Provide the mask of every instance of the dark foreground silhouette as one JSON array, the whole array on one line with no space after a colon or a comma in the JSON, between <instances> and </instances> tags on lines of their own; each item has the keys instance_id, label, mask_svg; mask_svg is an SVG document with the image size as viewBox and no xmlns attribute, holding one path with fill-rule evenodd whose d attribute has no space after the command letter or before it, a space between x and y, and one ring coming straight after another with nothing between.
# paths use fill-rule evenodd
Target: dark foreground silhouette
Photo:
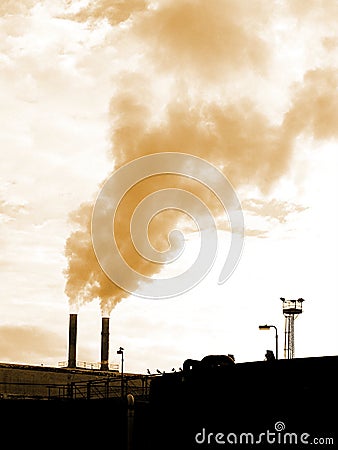
<instances>
[{"instance_id":1,"label":"dark foreground silhouette","mask_svg":"<svg viewBox=\"0 0 338 450\"><path fill-rule=\"evenodd\" d=\"M172 450L244 448L315 448L337 448L338 356L329 356L283 360L272 360L236 364L230 357L222 355L210 355L201 361L187 359L179 372L164 374L152 379L149 398L145 400L132 402L128 397L102 400L44 401L0 401L0 408L3 436L9 437L14 446L33 444L41 447L54 443L68 448L72 446L102 447L113 450Z\"/></svg>"}]
</instances>

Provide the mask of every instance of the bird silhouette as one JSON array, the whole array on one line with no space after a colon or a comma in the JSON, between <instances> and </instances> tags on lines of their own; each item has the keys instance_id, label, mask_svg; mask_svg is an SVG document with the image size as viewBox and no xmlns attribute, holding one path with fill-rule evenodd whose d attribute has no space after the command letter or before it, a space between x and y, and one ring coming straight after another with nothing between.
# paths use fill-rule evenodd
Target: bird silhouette
<instances>
[{"instance_id":1,"label":"bird silhouette","mask_svg":"<svg viewBox=\"0 0 338 450\"><path fill-rule=\"evenodd\" d=\"M162 374L162 372L158 369L156 369L157 373Z\"/></svg>"},{"instance_id":2,"label":"bird silhouette","mask_svg":"<svg viewBox=\"0 0 338 450\"><path fill-rule=\"evenodd\" d=\"M147 369L147 372L150 376L151 373L149 369Z\"/></svg>"}]
</instances>

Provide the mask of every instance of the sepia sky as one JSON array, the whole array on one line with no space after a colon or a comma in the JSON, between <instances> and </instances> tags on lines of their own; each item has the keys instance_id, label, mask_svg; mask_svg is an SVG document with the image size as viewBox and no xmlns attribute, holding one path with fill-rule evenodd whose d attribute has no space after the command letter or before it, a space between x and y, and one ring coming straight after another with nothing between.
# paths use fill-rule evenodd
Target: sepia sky
<instances>
[{"instance_id":1,"label":"sepia sky","mask_svg":"<svg viewBox=\"0 0 338 450\"><path fill-rule=\"evenodd\" d=\"M208 354L234 354L237 362L262 360L267 349L275 350L274 331L258 331L258 324L271 323L279 328L279 356L283 355L284 321L280 297L305 299L302 315L295 320L295 353L297 357L338 355L338 235L338 150L338 3L334 0L163 0L157 1L86 0L5 0L0 3L0 143L1 155L0 178L0 301L0 362L56 366L67 359L68 315L75 308L78 314L78 361L99 362L102 313L110 316L110 363L120 363L115 350L124 346L127 372L179 368L187 357L199 359ZM219 209L210 198L210 208L220 224L218 254L213 268L199 284L176 298L157 300L135 297L113 286L101 271L91 247L90 223L93 204L103 183L116 170L139 157L159 152L182 152L203 158L223 172L234 188L241 203L245 222L245 244L237 268L222 286L216 283L226 255L229 232ZM154 220L149 236L160 250L166 247L165 236L179 222L170 212ZM152 180L142 189L143 195L173 185L189 189L205 200L207 192L186 186L185 181L169 178ZM142 195L132 191L120 214L117 238L124 242L130 214ZM188 232L184 268L195 255L196 233ZM142 270L150 276L158 270L142 261Z\"/></svg>"}]
</instances>

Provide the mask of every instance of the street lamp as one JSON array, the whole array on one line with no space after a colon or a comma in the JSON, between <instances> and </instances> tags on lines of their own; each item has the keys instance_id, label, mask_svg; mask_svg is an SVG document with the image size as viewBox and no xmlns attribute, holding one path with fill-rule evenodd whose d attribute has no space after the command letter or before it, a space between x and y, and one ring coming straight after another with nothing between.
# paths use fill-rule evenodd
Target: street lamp
<instances>
[{"instance_id":1,"label":"street lamp","mask_svg":"<svg viewBox=\"0 0 338 450\"><path fill-rule=\"evenodd\" d=\"M121 397L125 396L124 395L124 352L123 354L124 350L121 346L117 352L117 354L120 354L121 356Z\"/></svg>"},{"instance_id":2,"label":"street lamp","mask_svg":"<svg viewBox=\"0 0 338 450\"><path fill-rule=\"evenodd\" d=\"M273 325L260 325L259 328L261 330L270 330L270 328L274 328L275 330L276 348L276 359L278 359L278 336L277 327Z\"/></svg>"}]
</instances>

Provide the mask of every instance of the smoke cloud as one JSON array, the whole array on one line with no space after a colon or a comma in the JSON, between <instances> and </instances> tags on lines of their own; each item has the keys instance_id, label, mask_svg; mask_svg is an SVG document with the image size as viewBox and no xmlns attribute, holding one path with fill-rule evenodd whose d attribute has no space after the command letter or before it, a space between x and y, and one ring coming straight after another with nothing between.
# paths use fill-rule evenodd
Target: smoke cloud
<instances>
[{"instance_id":1,"label":"smoke cloud","mask_svg":"<svg viewBox=\"0 0 338 450\"><path fill-rule=\"evenodd\" d=\"M215 1L202 1L162 2L146 6L144 2L131 2L122 11L120 2L109 8L106 1L91 3L88 9L82 11L79 20L107 17L110 23L114 25L128 18L131 47L135 49L136 41L142 63L149 63L148 70L122 70L115 80L115 93L110 101L111 137L110 155L112 162L111 172L139 157L157 152L182 152L201 157L220 169L235 187L256 186L266 194L291 167L296 137L305 135L321 141L338 137L338 78L337 71L331 68L319 68L307 71L302 79L291 87L289 107L278 124L270 119L249 96L240 95L235 99L222 97L227 78L236 70L245 74L254 72L255 76L266 73L270 55L269 42L267 38L268 22L271 12L266 2ZM65 273L67 280L65 290L73 307L99 298L102 314L108 315L117 303L129 295L109 280L98 263L91 243L91 216L95 199L91 199L71 215L76 230L68 237L65 250L68 263ZM131 218L136 206L150 193L173 186L191 192L206 203L216 218L221 218L225 215L216 196L197 181L172 175L151 177L136 185L126 194L117 211L114 232L120 252L129 265L140 273L150 276L160 272L163 265L146 260L135 250L129 231ZM188 231L195 231L194 224L175 211L164 211L151 221L148 232L149 240L157 250L163 251L169 248L168 233L180 224ZM205 91L196 89L192 76L198 78L198 88L205 83Z\"/></svg>"}]
</instances>

